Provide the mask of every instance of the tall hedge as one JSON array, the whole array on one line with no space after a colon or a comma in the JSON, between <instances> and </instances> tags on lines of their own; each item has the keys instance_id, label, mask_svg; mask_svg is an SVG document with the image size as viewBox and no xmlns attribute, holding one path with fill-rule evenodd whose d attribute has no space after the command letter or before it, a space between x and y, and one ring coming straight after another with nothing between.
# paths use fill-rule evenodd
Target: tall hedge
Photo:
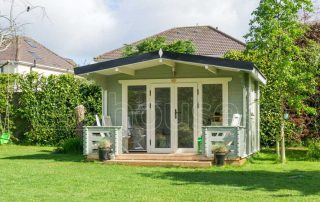
<instances>
[{"instance_id":1,"label":"tall hedge","mask_svg":"<svg viewBox=\"0 0 320 202\"><path fill-rule=\"evenodd\" d=\"M14 74L0 74L0 133L2 133L6 131L7 130L7 126L6 122L9 121L9 126L11 130L15 127L14 126L12 119L9 118L12 116L14 116L15 112L14 113L15 109L13 107L13 94L16 82L17 78L18 80L18 75Z\"/></svg>"},{"instance_id":2,"label":"tall hedge","mask_svg":"<svg viewBox=\"0 0 320 202\"><path fill-rule=\"evenodd\" d=\"M21 76L16 76L15 79L18 87L13 96L16 99L10 99L12 118L15 124L11 129L22 143L48 145L57 145L62 140L75 136L75 129L76 125L75 116L75 107L81 104L85 106L86 110L86 114L84 124L89 125L93 125L95 120L94 116L101 113L101 93L100 88L84 79L75 77L74 75L64 75L44 77L36 73L32 73ZM0 102L3 103L3 96L0 95ZM0 80L2 84L6 79ZM14 129L19 127L19 131ZM8 76L13 78L13 75Z\"/></svg>"}]
</instances>

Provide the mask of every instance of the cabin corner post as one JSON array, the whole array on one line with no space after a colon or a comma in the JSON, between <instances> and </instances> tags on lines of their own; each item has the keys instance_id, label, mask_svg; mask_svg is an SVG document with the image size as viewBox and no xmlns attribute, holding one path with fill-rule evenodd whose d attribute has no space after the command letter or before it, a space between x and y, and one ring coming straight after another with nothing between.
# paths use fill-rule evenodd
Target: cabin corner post
<instances>
[{"instance_id":1,"label":"cabin corner post","mask_svg":"<svg viewBox=\"0 0 320 202\"><path fill-rule=\"evenodd\" d=\"M121 154L122 152L122 127L118 127L120 128L116 128L114 131L114 135L115 151L115 155Z\"/></svg>"},{"instance_id":2,"label":"cabin corner post","mask_svg":"<svg viewBox=\"0 0 320 202\"><path fill-rule=\"evenodd\" d=\"M206 128L202 131L204 131L204 138L205 150L205 154L207 157L211 157L212 156L211 147L211 141L210 143L209 133L207 128Z\"/></svg>"},{"instance_id":3,"label":"cabin corner post","mask_svg":"<svg viewBox=\"0 0 320 202\"><path fill-rule=\"evenodd\" d=\"M260 118L260 114L261 116L260 111L260 87L258 82L256 83L257 97L257 104L258 102L257 107L257 148L259 152L260 150L260 146L261 148L260 141L260 120L261 122Z\"/></svg>"},{"instance_id":4,"label":"cabin corner post","mask_svg":"<svg viewBox=\"0 0 320 202\"><path fill-rule=\"evenodd\" d=\"M83 155L87 156L88 155L89 155L90 148L89 147L89 132L87 127L83 127Z\"/></svg>"},{"instance_id":5,"label":"cabin corner post","mask_svg":"<svg viewBox=\"0 0 320 202\"><path fill-rule=\"evenodd\" d=\"M236 136L237 144L236 142L237 154L236 153L237 157L241 157L241 151L242 147L241 143L241 139L240 135L241 137L240 128L241 127L237 127L236 130Z\"/></svg>"}]
</instances>

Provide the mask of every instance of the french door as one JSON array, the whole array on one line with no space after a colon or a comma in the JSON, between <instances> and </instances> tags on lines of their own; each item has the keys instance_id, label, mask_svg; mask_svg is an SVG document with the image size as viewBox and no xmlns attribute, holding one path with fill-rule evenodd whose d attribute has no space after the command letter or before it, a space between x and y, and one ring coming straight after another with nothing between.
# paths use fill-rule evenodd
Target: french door
<instances>
[{"instance_id":1,"label":"french door","mask_svg":"<svg viewBox=\"0 0 320 202\"><path fill-rule=\"evenodd\" d=\"M157 153L189 152L195 152L195 139L197 118L196 114L197 106L197 83L177 83L175 84L152 84L150 87L150 114L149 118L150 128L150 152Z\"/></svg>"}]
</instances>

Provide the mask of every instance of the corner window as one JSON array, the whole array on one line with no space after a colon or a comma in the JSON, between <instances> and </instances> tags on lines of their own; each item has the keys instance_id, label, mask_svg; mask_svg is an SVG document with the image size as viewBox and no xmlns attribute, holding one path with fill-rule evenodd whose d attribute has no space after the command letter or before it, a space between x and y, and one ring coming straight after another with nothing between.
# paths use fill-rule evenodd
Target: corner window
<instances>
[{"instance_id":1,"label":"corner window","mask_svg":"<svg viewBox=\"0 0 320 202\"><path fill-rule=\"evenodd\" d=\"M222 84L206 84L202 85L203 102L202 109L203 126L221 126L223 123L223 115L222 94Z\"/></svg>"}]
</instances>

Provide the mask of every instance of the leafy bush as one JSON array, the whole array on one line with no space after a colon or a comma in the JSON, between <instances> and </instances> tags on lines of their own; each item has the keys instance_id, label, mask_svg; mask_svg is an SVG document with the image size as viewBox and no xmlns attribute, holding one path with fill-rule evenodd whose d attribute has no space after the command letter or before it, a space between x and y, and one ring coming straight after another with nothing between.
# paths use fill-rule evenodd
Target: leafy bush
<instances>
[{"instance_id":1,"label":"leafy bush","mask_svg":"<svg viewBox=\"0 0 320 202\"><path fill-rule=\"evenodd\" d=\"M124 50L122 53L123 57L133 56L134 55L138 55L151 52L158 51L159 51L161 47L164 51L176 52L180 53L191 54L195 53L196 50L194 45L191 40L177 40L172 42L168 42L166 38L167 37L160 37L162 36L158 37L147 39L136 45L126 45Z\"/></svg>"},{"instance_id":2,"label":"leafy bush","mask_svg":"<svg viewBox=\"0 0 320 202\"><path fill-rule=\"evenodd\" d=\"M50 145L56 145L61 141L75 136L75 128L76 124L75 111L75 107L81 104L85 106L86 112L84 123L90 125L93 123L95 114L100 114L101 110L101 93L100 88L88 82L87 80L78 78L73 75L51 75L48 77L43 77L35 73L31 73L21 77L19 81L20 91L20 95L17 115L27 123L28 127L24 134L22 139L27 143L31 144Z\"/></svg>"},{"instance_id":3,"label":"leafy bush","mask_svg":"<svg viewBox=\"0 0 320 202\"><path fill-rule=\"evenodd\" d=\"M46 78L34 72L32 73L23 75L11 74L0 74L0 133L7 129L4 128L6 115L6 103L9 102L10 127L9 129L20 143L44 145L57 145L63 140L70 138L75 137L76 120L75 115L75 107L83 104L86 110L84 125L91 125L95 123L95 114L101 114L101 91L99 87L90 82L85 79L66 74L62 75L52 75Z\"/></svg>"},{"instance_id":4,"label":"leafy bush","mask_svg":"<svg viewBox=\"0 0 320 202\"><path fill-rule=\"evenodd\" d=\"M308 149L307 156L309 160L320 160L320 142L318 141L314 141L310 143L308 147Z\"/></svg>"},{"instance_id":5,"label":"leafy bush","mask_svg":"<svg viewBox=\"0 0 320 202\"><path fill-rule=\"evenodd\" d=\"M82 154L83 146L83 145L82 141L78 138L70 138L63 141L62 142L61 147L58 148L58 152L64 153L81 154Z\"/></svg>"}]
</instances>

